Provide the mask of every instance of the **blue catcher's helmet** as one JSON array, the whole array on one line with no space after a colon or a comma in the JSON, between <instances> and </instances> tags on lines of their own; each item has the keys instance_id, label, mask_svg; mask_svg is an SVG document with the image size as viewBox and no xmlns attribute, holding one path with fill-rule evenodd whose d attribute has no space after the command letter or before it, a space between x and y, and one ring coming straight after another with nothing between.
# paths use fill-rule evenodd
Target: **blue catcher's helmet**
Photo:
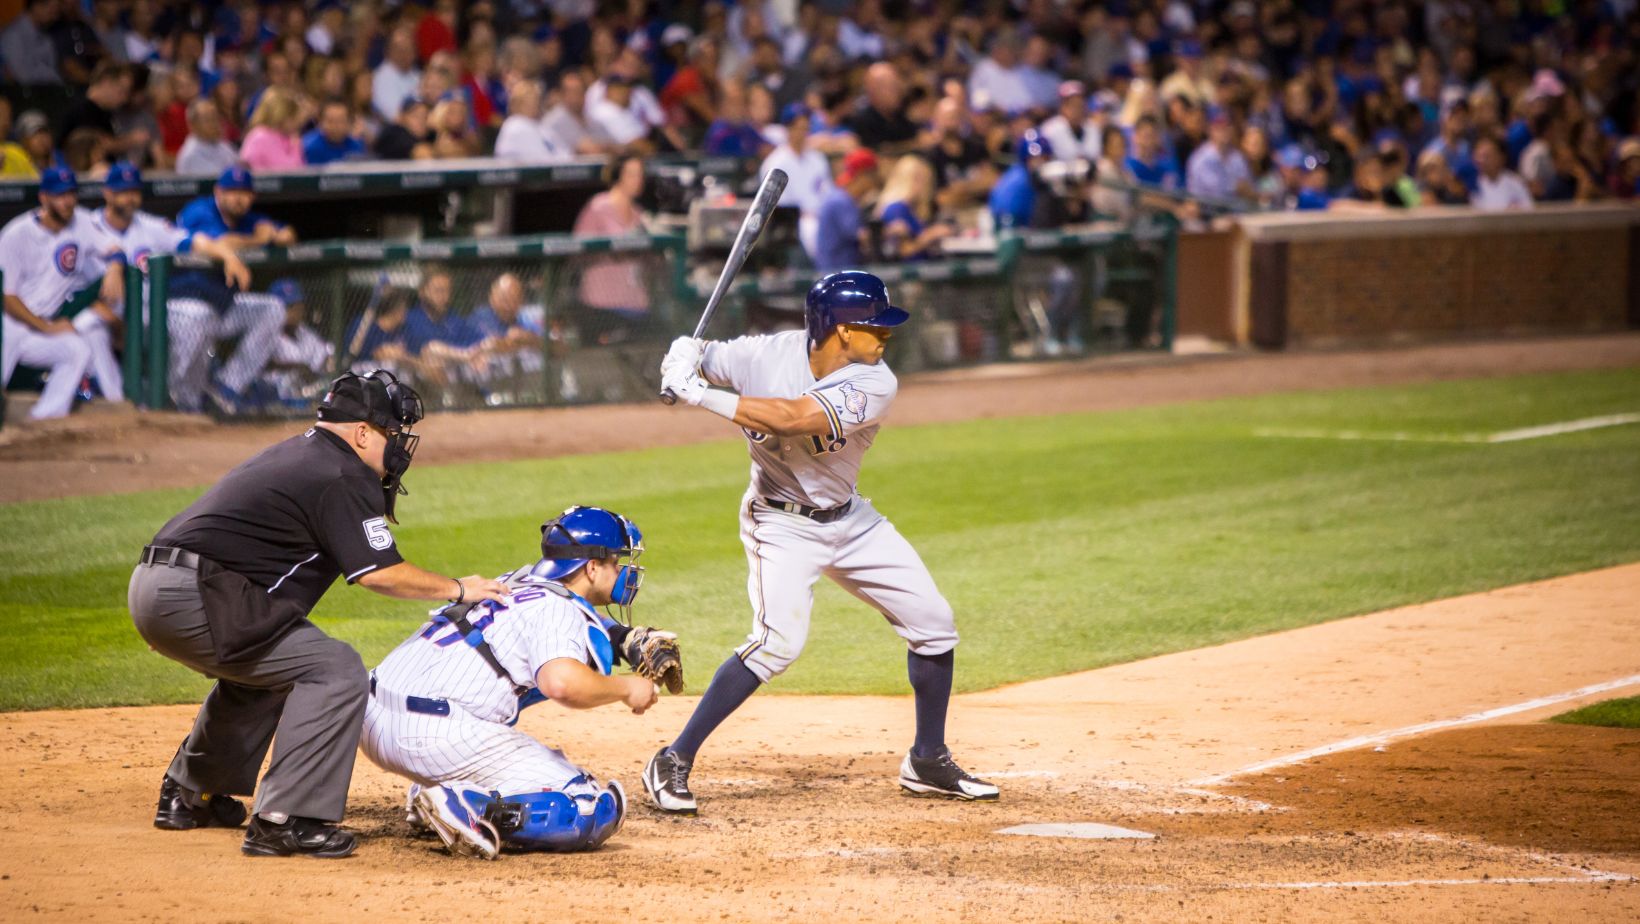
<instances>
[{"instance_id":1,"label":"blue catcher's helmet","mask_svg":"<svg viewBox=\"0 0 1640 924\"><path fill-rule=\"evenodd\" d=\"M896 327L910 318L909 312L891 304L885 284L875 275L860 271L849 270L825 275L812 286L806 296L805 315L807 331L811 344L819 345L839 323L881 327Z\"/></svg>"},{"instance_id":2,"label":"blue catcher's helmet","mask_svg":"<svg viewBox=\"0 0 1640 924\"><path fill-rule=\"evenodd\" d=\"M1047 138L1043 136L1035 129L1029 129L1023 134L1018 142L1016 149L1017 158L1020 163L1028 165L1031 158L1044 157L1052 157L1054 153L1052 147Z\"/></svg>"},{"instance_id":3,"label":"blue catcher's helmet","mask_svg":"<svg viewBox=\"0 0 1640 924\"><path fill-rule=\"evenodd\" d=\"M620 566L612 595L612 602L627 613L641 586L644 569L635 562L643 550L642 534L636 525L625 517L603 508L584 506L573 506L542 526L542 560L530 571L533 577L559 581L577 572L591 559L623 558L628 560Z\"/></svg>"}]
</instances>

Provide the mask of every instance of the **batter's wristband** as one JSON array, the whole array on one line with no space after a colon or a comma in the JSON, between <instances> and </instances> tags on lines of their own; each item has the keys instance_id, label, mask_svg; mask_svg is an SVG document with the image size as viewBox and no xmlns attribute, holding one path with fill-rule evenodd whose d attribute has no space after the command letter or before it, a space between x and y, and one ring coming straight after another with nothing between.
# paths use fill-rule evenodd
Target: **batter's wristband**
<instances>
[{"instance_id":1,"label":"batter's wristband","mask_svg":"<svg viewBox=\"0 0 1640 924\"><path fill-rule=\"evenodd\" d=\"M702 396L699 406L713 413L732 421L736 418L740 396L732 392L715 389L707 389Z\"/></svg>"}]
</instances>

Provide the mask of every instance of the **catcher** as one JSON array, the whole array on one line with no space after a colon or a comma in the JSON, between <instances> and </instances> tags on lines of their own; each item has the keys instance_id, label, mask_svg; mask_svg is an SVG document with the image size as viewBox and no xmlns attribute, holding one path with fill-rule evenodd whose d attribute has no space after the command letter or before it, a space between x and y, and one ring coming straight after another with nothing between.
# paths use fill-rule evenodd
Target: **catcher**
<instances>
[{"instance_id":1,"label":"catcher","mask_svg":"<svg viewBox=\"0 0 1640 924\"><path fill-rule=\"evenodd\" d=\"M504 847L564 852L598 848L619 830L628 806L625 791L617 781L602 783L558 751L513 728L523 707L548 699L581 710L618 702L640 715L657 701L660 684L675 694L683 688L681 656L673 634L631 624L631 609L645 570L635 563L643 549L641 532L629 519L602 508L575 506L542 526L541 561L498 578L512 591L505 601L445 606L372 672L361 747L382 768L412 779L407 809L412 828L433 831L454 855L494 859ZM618 606L620 621L598 614L596 606ZM620 661L632 665L633 675L611 674Z\"/></svg>"}]
</instances>

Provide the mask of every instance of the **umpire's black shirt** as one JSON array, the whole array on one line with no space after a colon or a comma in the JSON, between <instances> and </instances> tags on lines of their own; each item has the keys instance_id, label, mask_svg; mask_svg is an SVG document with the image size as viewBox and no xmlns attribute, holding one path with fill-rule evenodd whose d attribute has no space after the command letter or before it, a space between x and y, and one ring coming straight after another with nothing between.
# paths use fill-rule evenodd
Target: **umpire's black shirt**
<instances>
[{"instance_id":1,"label":"umpire's black shirt","mask_svg":"<svg viewBox=\"0 0 1640 924\"><path fill-rule=\"evenodd\" d=\"M273 596L298 605L308 613L339 574L350 583L367 573L403 562L385 519L385 498L381 480L339 436L315 427L265 450L235 468L203 496L171 520L154 536L153 545L179 547L203 556L265 588Z\"/></svg>"}]
</instances>

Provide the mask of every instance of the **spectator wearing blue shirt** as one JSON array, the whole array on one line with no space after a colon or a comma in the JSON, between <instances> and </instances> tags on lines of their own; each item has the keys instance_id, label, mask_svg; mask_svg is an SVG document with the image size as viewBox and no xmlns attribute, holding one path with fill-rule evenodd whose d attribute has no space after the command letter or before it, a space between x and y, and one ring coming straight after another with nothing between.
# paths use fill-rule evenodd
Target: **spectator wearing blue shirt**
<instances>
[{"instance_id":1,"label":"spectator wearing blue shirt","mask_svg":"<svg viewBox=\"0 0 1640 924\"><path fill-rule=\"evenodd\" d=\"M878 201L876 216L881 225L881 256L888 261L924 260L938 251L940 241L955 230L947 223L934 221L934 196L935 188L933 168L924 157L914 154L900 156L893 166Z\"/></svg>"},{"instance_id":2,"label":"spectator wearing blue shirt","mask_svg":"<svg viewBox=\"0 0 1640 924\"><path fill-rule=\"evenodd\" d=\"M1453 102L1441 120L1439 136L1424 148L1424 152L1437 151L1446 161L1449 168L1467 187L1474 189L1476 170L1473 160L1470 133L1470 112L1467 100L1459 99Z\"/></svg>"},{"instance_id":3,"label":"spectator wearing blue shirt","mask_svg":"<svg viewBox=\"0 0 1640 924\"><path fill-rule=\"evenodd\" d=\"M710 155L743 158L762 158L771 147L755 125L749 120L745 86L733 81L723 84L718 117L708 128L704 143L705 152Z\"/></svg>"},{"instance_id":4,"label":"spectator wearing blue shirt","mask_svg":"<svg viewBox=\"0 0 1640 924\"><path fill-rule=\"evenodd\" d=\"M516 274L501 273L490 285L487 304L471 313L468 324L481 339L474 360L480 379L487 385L507 375L539 373L543 367L542 347L544 339L544 330L539 320L527 319L521 316L525 295L524 287Z\"/></svg>"},{"instance_id":5,"label":"spectator wearing blue shirt","mask_svg":"<svg viewBox=\"0 0 1640 924\"><path fill-rule=\"evenodd\" d=\"M368 156L366 147L361 140L351 135L352 114L346 101L336 98L325 100L320 110L316 127L303 135L302 144L304 160L309 166L318 166L335 162L362 159Z\"/></svg>"},{"instance_id":6,"label":"spectator wearing blue shirt","mask_svg":"<svg viewBox=\"0 0 1640 924\"><path fill-rule=\"evenodd\" d=\"M1152 114L1139 117L1133 129L1133 152L1127 157L1125 165L1137 183L1166 190L1177 190L1183 185L1179 166L1176 159L1166 149L1157 119Z\"/></svg>"},{"instance_id":7,"label":"spectator wearing blue shirt","mask_svg":"<svg viewBox=\"0 0 1640 924\"><path fill-rule=\"evenodd\" d=\"M1032 172L1054 155L1052 147L1035 129L1026 132L1017 145L1017 162L1005 172L994 187L989 198L989 206L997 229L1023 229L1029 227L1036 202L1036 194Z\"/></svg>"},{"instance_id":8,"label":"spectator wearing blue shirt","mask_svg":"<svg viewBox=\"0 0 1640 924\"><path fill-rule=\"evenodd\" d=\"M444 384L464 366L477 371L482 371L481 349L482 335L469 319L451 310L453 290L451 274L446 270L438 267L428 270L420 289L420 301L410 312L406 321L406 344L409 351L418 358L424 375L433 383Z\"/></svg>"},{"instance_id":9,"label":"spectator wearing blue shirt","mask_svg":"<svg viewBox=\"0 0 1640 924\"><path fill-rule=\"evenodd\" d=\"M415 363L408 346L406 323L415 294L412 290L399 288L387 292L375 317L367 328L361 329L365 317L355 318L349 325L343 342L345 355L355 372L384 368L409 381L414 379Z\"/></svg>"},{"instance_id":10,"label":"spectator wearing blue shirt","mask_svg":"<svg viewBox=\"0 0 1640 924\"><path fill-rule=\"evenodd\" d=\"M876 192L881 182L877 157L867 148L858 148L846 155L834 186L823 195L817 211L818 223L814 260L819 271L828 273L863 265L866 245L860 204Z\"/></svg>"},{"instance_id":11,"label":"spectator wearing blue shirt","mask_svg":"<svg viewBox=\"0 0 1640 924\"><path fill-rule=\"evenodd\" d=\"M202 409L202 397L209 397L224 414L239 412L247 387L262 373L275 346L285 319L285 304L271 294L232 291L214 269L179 273L172 282L169 301L173 364L182 363L181 371L172 375L172 399L180 409L195 411ZM296 243L296 233L288 226L252 210L255 198L253 175L247 168L236 166L222 172L211 196L198 198L184 207L177 217L178 227L192 235L202 235L235 249L272 245L286 246ZM209 348L216 340L239 339L230 359L207 387Z\"/></svg>"},{"instance_id":12,"label":"spectator wearing blue shirt","mask_svg":"<svg viewBox=\"0 0 1640 924\"><path fill-rule=\"evenodd\" d=\"M1251 172L1244 156L1235 144L1235 131L1229 113L1215 106L1209 113L1208 143L1199 146L1189 158L1187 174L1187 190L1193 196L1207 198L1226 199L1234 197L1252 198L1254 194L1251 181Z\"/></svg>"}]
</instances>

